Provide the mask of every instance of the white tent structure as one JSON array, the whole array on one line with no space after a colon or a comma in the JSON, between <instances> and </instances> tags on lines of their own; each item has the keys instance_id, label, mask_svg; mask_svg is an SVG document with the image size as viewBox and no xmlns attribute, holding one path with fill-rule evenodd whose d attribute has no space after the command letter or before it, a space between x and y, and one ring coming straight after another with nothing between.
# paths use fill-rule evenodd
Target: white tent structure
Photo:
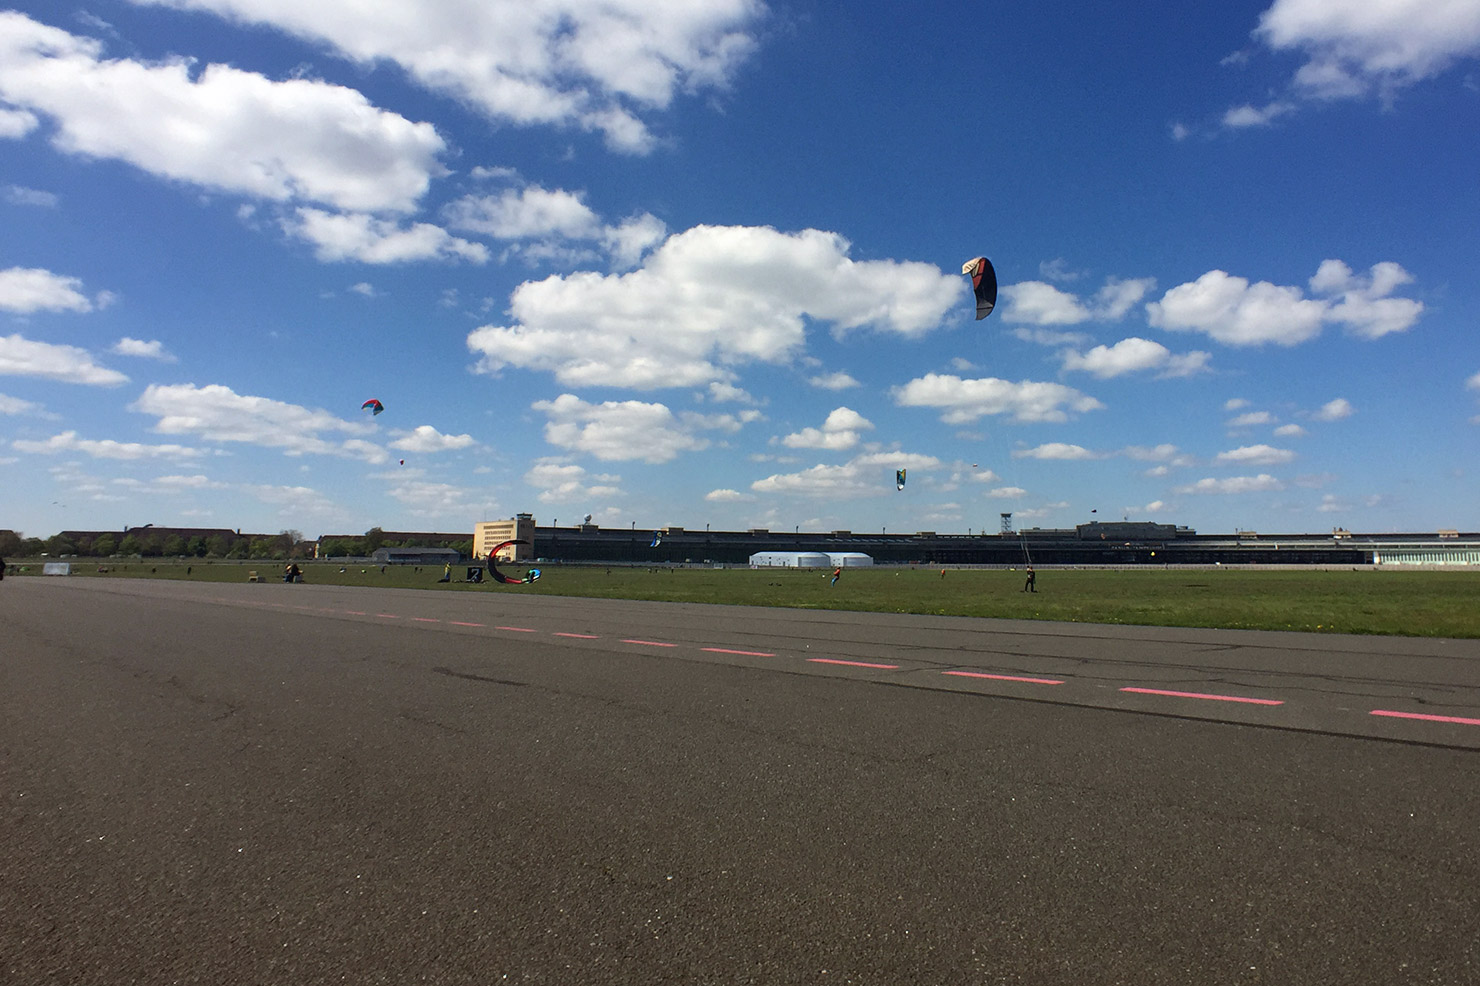
<instances>
[{"instance_id":1,"label":"white tent structure","mask_svg":"<svg viewBox=\"0 0 1480 986\"><path fill-rule=\"evenodd\" d=\"M866 554L858 552L831 552L827 555L830 565L844 568L873 566L874 562L873 558Z\"/></svg>"},{"instance_id":2,"label":"white tent structure","mask_svg":"<svg viewBox=\"0 0 1480 986\"><path fill-rule=\"evenodd\" d=\"M791 551L769 551L752 554L749 558L750 567L827 568L839 564L832 561L830 555L819 552Z\"/></svg>"}]
</instances>

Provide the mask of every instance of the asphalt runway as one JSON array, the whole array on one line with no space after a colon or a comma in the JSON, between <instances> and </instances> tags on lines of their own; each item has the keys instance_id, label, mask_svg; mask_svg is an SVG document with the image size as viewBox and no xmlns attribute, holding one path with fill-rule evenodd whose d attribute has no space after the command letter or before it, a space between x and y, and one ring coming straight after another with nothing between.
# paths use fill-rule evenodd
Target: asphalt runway
<instances>
[{"instance_id":1,"label":"asphalt runway","mask_svg":"<svg viewBox=\"0 0 1480 986\"><path fill-rule=\"evenodd\" d=\"M498 589L468 593L34 577L0 582L0 974L8 983L725 984L1476 983L1480 972L1480 646L1477 642L1075 625L569 599Z\"/></svg>"}]
</instances>

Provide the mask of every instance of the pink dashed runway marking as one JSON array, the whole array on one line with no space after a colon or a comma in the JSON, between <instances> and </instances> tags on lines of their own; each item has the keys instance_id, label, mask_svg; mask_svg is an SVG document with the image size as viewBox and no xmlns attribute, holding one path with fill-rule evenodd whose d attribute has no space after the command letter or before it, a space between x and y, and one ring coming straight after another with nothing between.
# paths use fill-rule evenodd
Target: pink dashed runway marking
<instances>
[{"instance_id":1,"label":"pink dashed runway marking","mask_svg":"<svg viewBox=\"0 0 1480 986\"><path fill-rule=\"evenodd\" d=\"M567 632L555 632L554 636L581 639L600 639L597 635L586 634Z\"/></svg>"},{"instance_id":2,"label":"pink dashed runway marking","mask_svg":"<svg viewBox=\"0 0 1480 986\"><path fill-rule=\"evenodd\" d=\"M1065 683L1061 680L1031 677L994 674L964 671L945 671L941 673L947 675L974 678L1048 685L1059 685Z\"/></svg>"},{"instance_id":3,"label":"pink dashed runway marking","mask_svg":"<svg viewBox=\"0 0 1480 986\"><path fill-rule=\"evenodd\" d=\"M495 629L515 632L530 633L539 632L534 629L528 628L509 626L496 626Z\"/></svg>"},{"instance_id":4,"label":"pink dashed runway marking","mask_svg":"<svg viewBox=\"0 0 1480 986\"><path fill-rule=\"evenodd\" d=\"M419 622L438 623L442 622L440 619L434 618L413 617L412 621Z\"/></svg>"},{"instance_id":5,"label":"pink dashed runway marking","mask_svg":"<svg viewBox=\"0 0 1480 986\"><path fill-rule=\"evenodd\" d=\"M759 652L712 647L701 647L702 651L725 654L748 656L775 657L775 653L763 652Z\"/></svg>"},{"instance_id":6,"label":"pink dashed runway marking","mask_svg":"<svg viewBox=\"0 0 1480 986\"><path fill-rule=\"evenodd\" d=\"M671 648L678 646L672 643L633 639L623 639L622 642L632 644L647 646Z\"/></svg>"},{"instance_id":7,"label":"pink dashed runway marking","mask_svg":"<svg viewBox=\"0 0 1480 986\"><path fill-rule=\"evenodd\" d=\"M1401 712L1388 710L1372 710L1369 715L1384 717L1389 717L1458 724L1480 726L1480 718L1472 718Z\"/></svg>"},{"instance_id":8,"label":"pink dashed runway marking","mask_svg":"<svg viewBox=\"0 0 1480 986\"><path fill-rule=\"evenodd\" d=\"M1123 692L1229 702L1273 706L1283 705L1283 700L1263 699L1224 695L1199 693L1132 687L1125 687L1118 690Z\"/></svg>"},{"instance_id":9,"label":"pink dashed runway marking","mask_svg":"<svg viewBox=\"0 0 1480 986\"><path fill-rule=\"evenodd\" d=\"M391 619L399 619L400 617L394 614L382 613L377 613L376 616L380 618Z\"/></svg>"},{"instance_id":10,"label":"pink dashed runway marking","mask_svg":"<svg viewBox=\"0 0 1480 986\"><path fill-rule=\"evenodd\" d=\"M878 669L898 669L897 665L823 658L809 658L808 661L812 663L819 663Z\"/></svg>"},{"instance_id":11,"label":"pink dashed runway marking","mask_svg":"<svg viewBox=\"0 0 1480 986\"><path fill-rule=\"evenodd\" d=\"M341 612L347 615L364 616L368 614L364 611L350 611L346 610Z\"/></svg>"},{"instance_id":12,"label":"pink dashed runway marking","mask_svg":"<svg viewBox=\"0 0 1480 986\"><path fill-rule=\"evenodd\" d=\"M484 627L485 624L475 622L457 621L447 621L452 625L472 627Z\"/></svg>"}]
</instances>

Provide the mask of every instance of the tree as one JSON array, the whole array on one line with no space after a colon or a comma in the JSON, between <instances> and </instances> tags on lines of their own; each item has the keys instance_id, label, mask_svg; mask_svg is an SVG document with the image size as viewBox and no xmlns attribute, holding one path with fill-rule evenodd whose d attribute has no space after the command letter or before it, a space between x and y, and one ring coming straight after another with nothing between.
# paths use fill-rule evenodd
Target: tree
<instances>
[{"instance_id":1,"label":"tree","mask_svg":"<svg viewBox=\"0 0 1480 986\"><path fill-rule=\"evenodd\" d=\"M180 556L186 554L186 541L181 535L171 535L163 541L162 550L163 554L167 556Z\"/></svg>"},{"instance_id":2,"label":"tree","mask_svg":"<svg viewBox=\"0 0 1480 986\"><path fill-rule=\"evenodd\" d=\"M14 557L22 554L22 538L14 530L0 531L0 556L7 555Z\"/></svg>"},{"instance_id":3,"label":"tree","mask_svg":"<svg viewBox=\"0 0 1480 986\"><path fill-rule=\"evenodd\" d=\"M118 549L118 541L112 533L105 533L98 536L93 542L92 553L100 557L107 557L113 555Z\"/></svg>"},{"instance_id":4,"label":"tree","mask_svg":"<svg viewBox=\"0 0 1480 986\"><path fill-rule=\"evenodd\" d=\"M139 555L142 551L142 545L138 537L132 534L126 534L118 545L118 553L125 555Z\"/></svg>"},{"instance_id":5,"label":"tree","mask_svg":"<svg viewBox=\"0 0 1480 986\"><path fill-rule=\"evenodd\" d=\"M72 554L77 553L77 546L72 540L58 533L45 541L47 551L53 555Z\"/></svg>"},{"instance_id":6,"label":"tree","mask_svg":"<svg viewBox=\"0 0 1480 986\"><path fill-rule=\"evenodd\" d=\"M366 532L363 553L368 555L385 545L385 538L383 530L378 527L373 527Z\"/></svg>"},{"instance_id":7,"label":"tree","mask_svg":"<svg viewBox=\"0 0 1480 986\"><path fill-rule=\"evenodd\" d=\"M185 552L197 558L205 557L209 549L206 540L203 536L198 535L189 539Z\"/></svg>"}]
</instances>

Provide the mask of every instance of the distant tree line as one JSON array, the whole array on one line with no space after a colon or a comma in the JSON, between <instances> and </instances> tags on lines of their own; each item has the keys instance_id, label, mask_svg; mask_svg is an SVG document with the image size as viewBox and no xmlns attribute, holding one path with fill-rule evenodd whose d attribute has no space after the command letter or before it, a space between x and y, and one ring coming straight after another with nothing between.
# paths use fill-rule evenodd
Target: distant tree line
<instances>
[{"instance_id":1,"label":"distant tree line","mask_svg":"<svg viewBox=\"0 0 1480 986\"><path fill-rule=\"evenodd\" d=\"M248 559L305 558L313 555L313 543L304 541L301 532L286 530L274 535L250 535L226 534L186 537L180 535L145 532L86 534L58 534L46 539L21 537L13 532L0 532L0 556L23 557L74 555L86 557L138 556L143 557L179 557L209 559Z\"/></svg>"},{"instance_id":2,"label":"distant tree line","mask_svg":"<svg viewBox=\"0 0 1480 986\"><path fill-rule=\"evenodd\" d=\"M208 559L301 559L313 557L315 545L296 530L284 530L275 535L246 535L230 533L192 537L137 530L124 534L58 534L46 539L22 536L12 531L0 531L0 556L11 558L71 555L86 557L138 556L143 557L178 557ZM387 540L381 528L372 528L361 538L329 538L317 547L319 557L367 557L380 547L447 547L458 551L465 557L472 557L472 539L441 539L434 542Z\"/></svg>"},{"instance_id":3,"label":"distant tree line","mask_svg":"<svg viewBox=\"0 0 1480 986\"><path fill-rule=\"evenodd\" d=\"M466 558L472 556L473 544L472 538L454 539L432 539L400 540L388 539L380 527L371 528L362 538L327 538L320 542L318 553L320 557L368 557L380 548L412 548L417 547L440 548L450 548L459 552Z\"/></svg>"}]
</instances>

